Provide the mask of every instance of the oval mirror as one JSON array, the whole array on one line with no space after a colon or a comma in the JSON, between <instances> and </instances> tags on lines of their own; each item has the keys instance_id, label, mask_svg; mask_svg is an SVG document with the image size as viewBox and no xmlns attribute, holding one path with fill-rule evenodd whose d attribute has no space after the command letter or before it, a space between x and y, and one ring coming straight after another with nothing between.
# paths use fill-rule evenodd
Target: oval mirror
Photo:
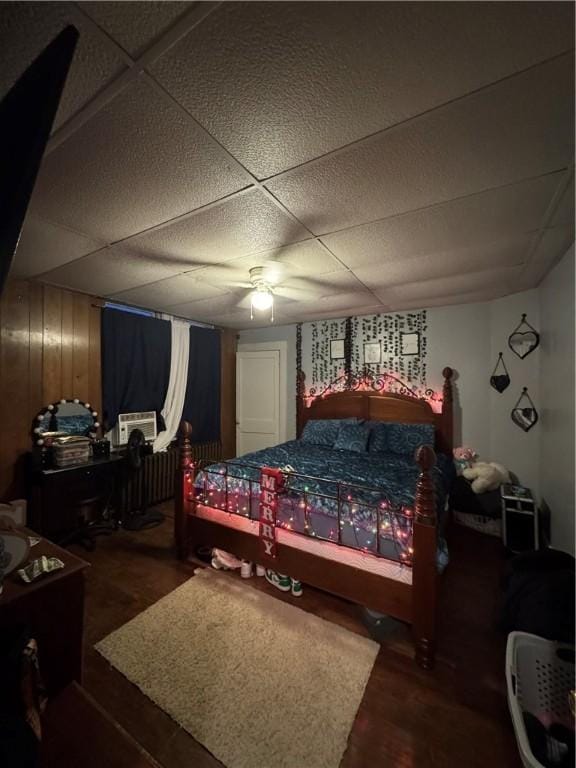
<instances>
[{"instance_id":1,"label":"oval mirror","mask_svg":"<svg viewBox=\"0 0 576 768\"><path fill-rule=\"evenodd\" d=\"M33 430L35 442L41 445L45 439L66 435L81 436L95 438L99 424L96 420L98 413L92 410L89 403L85 403L77 399L63 400L50 404L39 412L34 423Z\"/></svg>"}]
</instances>

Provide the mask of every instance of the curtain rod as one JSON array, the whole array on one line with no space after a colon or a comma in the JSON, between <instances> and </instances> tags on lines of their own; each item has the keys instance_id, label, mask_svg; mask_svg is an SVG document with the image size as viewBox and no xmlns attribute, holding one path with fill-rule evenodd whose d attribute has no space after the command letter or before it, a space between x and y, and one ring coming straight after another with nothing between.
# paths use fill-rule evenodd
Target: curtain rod
<instances>
[{"instance_id":1,"label":"curtain rod","mask_svg":"<svg viewBox=\"0 0 576 768\"><path fill-rule=\"evenodd\" d=\"M168 315L172 318L200 327L213 328L220 328L214 324L205 323L169 313L167 312L162 313L145 308L132 305L126 305L121 303L111 302L113 304L118 307L124 306L128 308L132 308L136 310L142 310L149 313L157 319L164 319L157 316L163 314ZM91 307L103 309L106 308L107 301L105 299L100 303L92 303Z\"/></svg>"}]
</instances>

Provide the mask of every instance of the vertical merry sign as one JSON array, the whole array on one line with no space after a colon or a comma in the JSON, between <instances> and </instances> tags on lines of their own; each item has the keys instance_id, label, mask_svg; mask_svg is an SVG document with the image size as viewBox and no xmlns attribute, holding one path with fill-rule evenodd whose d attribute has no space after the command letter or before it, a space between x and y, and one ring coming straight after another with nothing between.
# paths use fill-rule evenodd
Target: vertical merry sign
<instances>
[{"instance_id":1,"label":"vertical merry sign","mask_svg":"<svg viewBox=\"0 0 576 768\"><path fill-rule=\"evenodd\" d=\"M261 488L259 511L259 535L261 547L261 553L266 556L276 558L276 519L278 494L282 489L284 481L282 470L264 467L261 470L260 484Z\"/></svg>"}]
</instances>

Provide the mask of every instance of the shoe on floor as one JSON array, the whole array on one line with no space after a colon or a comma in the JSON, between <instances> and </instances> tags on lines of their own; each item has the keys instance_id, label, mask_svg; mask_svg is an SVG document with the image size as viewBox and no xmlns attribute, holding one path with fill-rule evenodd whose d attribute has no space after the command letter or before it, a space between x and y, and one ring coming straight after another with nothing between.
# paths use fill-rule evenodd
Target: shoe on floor
<instances>
[{"instance_id":1,"label":"shoe on floor","mask_svg":"<svg viewBox=\"0 0 576 768\"><path fill-rule=\"evenodd\" d=\"M298 597L302 596L303 593L302 584L299 580L291 579L291 591L293 596Z\"/></svg>"},{"instance_id":2,"label":"shoe on floor","mask_svg":"<svg viewBox=\"0 0 576 768\"><path fill-rule=\"evenodd\" d=\"M220 570L229 570L229 568L220 561L217 557L213 557L211 561L211 565L213 569Z\"/></svg>"},{"instance_id":3,"label":"shoe on floor","mask_svg":"<svg viewBox=\"0 0 576 768\"><path fill-rule=\"evenodd\" d=\"M264 577L266 572L266 570L263 566L259 565L257 565L256 568L256 575L259 577Z\"/></svg>"},{"instance_id":4,"label":"shoe on floor","mask_svg":"<svg viewBox=\"0 0 576 768\"><path fill-rule=\"evenodd\" d=\"M267 581L278 589L283 592L289 592L291 589L291 580L288 576L276 573L275 571L266 569L265 573L265 577Z\"/></svg>"},{"instance_id":5,"label":"shoe on floor","mask_svg":"<svg viewBox=\"0 0 576 768\"><path fill-rule=\"evenodd\" d=\"M241 578L247 579L252 577L252 563L249 561L242 561L240 572Z\"/></svg>"}]
</instances>

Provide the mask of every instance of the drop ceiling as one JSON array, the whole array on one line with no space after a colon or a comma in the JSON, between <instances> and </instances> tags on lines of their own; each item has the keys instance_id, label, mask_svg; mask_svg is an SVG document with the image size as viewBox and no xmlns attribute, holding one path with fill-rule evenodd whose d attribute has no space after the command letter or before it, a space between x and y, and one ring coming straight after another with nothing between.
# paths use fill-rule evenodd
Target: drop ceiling
<instances>
[{"instance_id":1,"label":"drop ceiling","mask_svg":"<svg viewBox=\"0 0 576 768\"><path fill-rule=\"evenodd\" d=\"M242 301L249 268L275 260L284 264L284 284L304 300L277 299L276 323L487 300L536 286L574 240L574 4L566 2L321 3L25 2L0 4L0 96L67 22L79 27L80 41L17 250L11 274L201 321L238 328L269 324L267 315L252 320Z\"/></svg>"}]
</instances>

